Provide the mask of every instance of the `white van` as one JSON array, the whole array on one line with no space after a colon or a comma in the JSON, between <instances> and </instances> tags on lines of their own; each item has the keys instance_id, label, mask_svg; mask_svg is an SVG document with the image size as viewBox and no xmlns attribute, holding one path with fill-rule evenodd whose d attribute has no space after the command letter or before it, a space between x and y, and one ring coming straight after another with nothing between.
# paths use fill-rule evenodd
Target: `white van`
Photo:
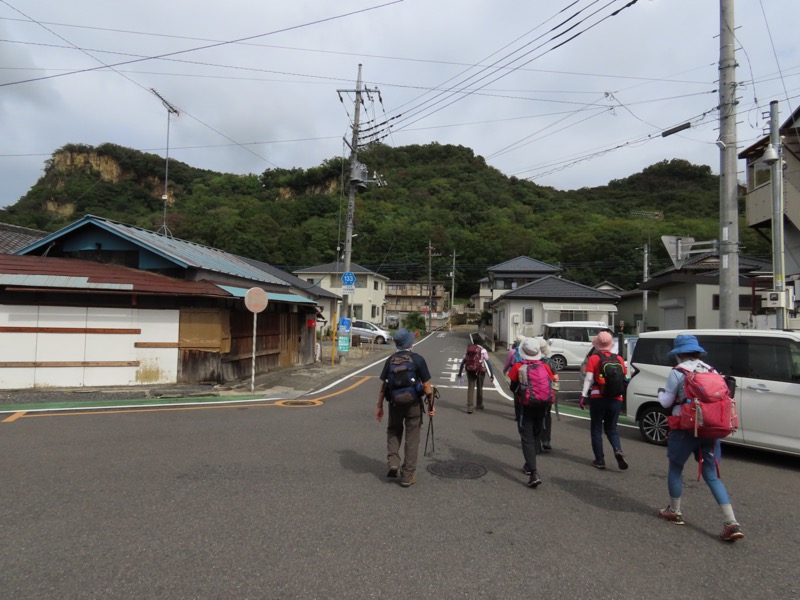
<instances>
[{"instance_id":1,"label":"white van","mask_svg":"<svg viewBox=\"0 0 800 600\"><path fill-rule=\"evenodd\" d=\"M548 342L550 346L550 357L556 369L560 370L566 367L579 367L592 347L591 341L601 329L609 328L603 321L562 321L544 324L543 336Z\"/></svg>"},{"instance_id":2,"label":"white van","mask_svg":"<svg viewBox=\"0 0 800 600\"><path fill-rule=\"evenodd\" d=\"M739 421L739 431L723 440L730 443L791 454L800 454L800 349L800 334L793 331L712 329L708 330L683 330L648 332L639 336L630 359L632 377L626 392L626 414L638 422L641 434L650 443L665 445L667 435L667 413L657 401L657 389L664 386L670 370L676 364L674 358L667 356L677 335L687 333L696 336L700 345L708 353L700 358L724 374L735 376L737 385L735 397Z\"/></svg>"}]
</instances>

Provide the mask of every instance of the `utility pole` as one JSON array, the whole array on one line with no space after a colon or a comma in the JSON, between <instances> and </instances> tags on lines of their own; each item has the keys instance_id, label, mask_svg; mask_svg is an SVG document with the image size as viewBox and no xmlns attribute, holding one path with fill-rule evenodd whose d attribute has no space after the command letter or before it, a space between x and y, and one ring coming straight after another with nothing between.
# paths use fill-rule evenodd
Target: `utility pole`
<instances>
[{"instance_id":1,"label":"utility pole","mask_svg":"<svg viewBox=\"0 0 800 600\"><path fill-rule=\"evenodd\" d=\"M787 300L784 287L785 269L784 246L784 211L783 188L783 150L780 138L779 109L777 101L771 101L770 106L770 145L775 153L765 152L763 161L770 165L771 173L772 207L773 211L772 223L773 251L773 277L774 289L781 299L781 306L776 309L776 329L781 330L786 329L787 315Z\"/></svg>"},{"instance_id":2,"label":"utility pole","mask_svg":"<svg viewBox=\"0 0 800 600\"><path fill-rule=\"evenodd\" d=\"M642 322L641 333L646 332L647 330L648 302L648 291L645 287L642 297L643 301ZM649 240L644 246L643 284L646 284L649 278Z\"/></svg>"},{"instance_id":3,"label":"utility pole","mask_svg":"<svg viewBox=\"0 0 800 600\"><path fill-rule=\"evenodd\" d=\"M356 193L359 188L365 189L367 181L366 167L358 162L360 111L362 103L362 92L370 93L368 89L362 87L362 65L359 63L357 81L355 90L338 90L341 98L341 92L355 92L355 107L351 141L349 144L351 152L350 157L350 177L349 182L344 253L344 273L349 273L351 269L352 244L355 200ZM351 318L351 303L349 294L343 294L341 317ZM340 354L340 363L345 364L345 354Z\"/></svg>"},{"instance_id":4,"label":"utility pole","mask_svg":"<svg viewBox=\"0 0 800 600\"><path fill-rule=\"evenodd\" d=\"M428 315L427 333L432 330L432 320L433 298L432 273L432 253L433 247L430 239L429 238L428 253L428 280L429 286Z\"/></svg>"},{"instance_id":5,"label":"utility pole","mask_svg":"<svg viewBox=\"0 0 800 600\"><path fill-rule=\"evenodd\" d=\"M719 299L719 327L726 329L736 328L739 309L739 253L737 151L736 121L737 113L736 85L735 74L736 70L734 24L734 0L720 0L720 14L719 107L720 135L717 143L720 148L720 223L719 250L720 272Z\"/></svg>"},{"instance_id":6,"label":"utility pole","mask_svg":"<svg viewBox=\"0 0 800 600\"><path fill-rule=\"evenodd\" d=\"M163 212L162 225L157 232L171 238L172 236L167 224L168 188L169 162L169 147L170 125L171 116L174 114L176 117L180 115L180 111L163 97L153 88L149 89L155 96L159 98L163 105L167 110L167 124L166 145L165 168L164 191L162 196L163 206Z\"/></svg>"},{"instance_id":7,"label":"utility pole","mask_svg":"<svg viewBox=\"0 0 800 600\"><path fill-rule=\"evenodd\" d=\"M452 322L455 314L454 309L454 301L455 279L456 252L454 248L453 253L453 259L451 277L451 287L450 310L450 315L448 331L452 331Z\"/></svg>"}]
</instances>

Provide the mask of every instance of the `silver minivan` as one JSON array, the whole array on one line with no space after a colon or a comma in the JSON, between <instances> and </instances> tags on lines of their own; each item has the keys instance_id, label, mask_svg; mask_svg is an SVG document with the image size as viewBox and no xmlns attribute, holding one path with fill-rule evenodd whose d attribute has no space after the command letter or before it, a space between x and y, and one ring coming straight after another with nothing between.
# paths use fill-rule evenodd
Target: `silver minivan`
<instances>
[{"instance_id":1,"label":"silver minivan","mask_svg":"<svg viewBox=\"0 0 800 600\"><path fill-rule=\"evenodd\" d=\"M724 442L791 454L800 454L800 334L792 331L758 330L709 329L705 330L681 330L649 332L641 334L636 342L630 361L632 376L626 392L626 414L637 421L642 435L647 442L663 445L667 443L667 413L657 401L658 388L664 387L669 372L675 365L674 358L667 356L677 335L685 333L695 335L708 354L700 358L725 375L735 376L737 386L735 396L740 428Z\"/></svg>"}]
</instances>

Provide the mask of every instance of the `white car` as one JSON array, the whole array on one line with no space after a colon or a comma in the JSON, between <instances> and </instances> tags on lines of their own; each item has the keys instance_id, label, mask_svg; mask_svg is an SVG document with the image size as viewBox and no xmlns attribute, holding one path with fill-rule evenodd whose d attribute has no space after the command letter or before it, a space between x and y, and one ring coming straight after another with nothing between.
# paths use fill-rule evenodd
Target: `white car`
<instances>
[{"instance_id":1,"label":"white car","mask_svg":"<svg viewBox=\"0 0 800 600\"><path fill-rule=\"evenodd\" d=\"M371 322L360 320L353 320L351 324L351 336L359 335L362 340L374 340L376 344L381 344L390 342L394 339L389 331Z\"/></svg>"},{"instance_id":2,"label":"white car","mask_svg":"<svg viewBox=\"0 0 800 600\"><path fill-rule=\"evenodd\" d=\"M734 376L737 384L735 398L740 428L724 442L790 454L800 454L800 430L798 416L800 409L800 334L793 331L714 329L709 330L682 330L649 332L639 335L630 361L632 376L626 391L626 409L628 417L635 419L645 440L651 443L665 445L668 433L667 414L657 400L658 388L663 388L670 370L676 365L674 358L667 356L677 335L687 333L696 336L700 345L708 353L700 358L725 375Z\"/></svg>"},{"instance_id":3,"label":"white car","mask_svg":"<svg viewBox=\"0 0 800 600\"><path fill-rule=\"evenodd\" d=\"M592 347L591 341L601 329L607 329L607 325L600 321L563 321L544 324L543 337L547 340L550 347L550 353L549 357L558 371L566 367L579 367Z\"/></svg>"}]
</instances>

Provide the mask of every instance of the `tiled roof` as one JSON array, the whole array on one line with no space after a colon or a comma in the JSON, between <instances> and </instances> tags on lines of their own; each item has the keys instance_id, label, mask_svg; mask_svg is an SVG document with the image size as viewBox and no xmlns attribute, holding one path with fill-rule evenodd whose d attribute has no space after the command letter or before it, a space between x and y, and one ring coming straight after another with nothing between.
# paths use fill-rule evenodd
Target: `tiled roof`
<instances>
[{"instance_id":1,"label":"tiled roof","mask_svg":"<svg viewBox=\"0 0 800 600\"><path fill-rule=\"evenodd\" d=\"M218 249L187 241L165 236L158 233L91 215L88 215L78 221L55 232L25 248L20 253L29 254L53 241L81 228L95 226L115 234L135 245L154 253L183 268L194 268L271 284L287 285L285 281L251 265L236 256Z\"/></svg>"},{"instance_id":2,"label":"tiled roof","mask_svg":"<svg viewBox=\"0 0 800 600\"><path fill-rule=\"evenodd\" d=\"M335 274L344 272L344 262L331 262L331 263L298 269L293 272L296 274L302 273L311 274ZM389 278L383 275L381 275L354 263L351 263L350 267L350 271L354 273L368 274L388 280Z\"/></svg>"},{"instance_id":3,"label":"tiled roof","mask_svg":"<svg viewBox=\"0 0 800 600\"><path fill-rule=\"evenodd\" d=\"M77 259L34 256L0 255L0 287L79 290L134 293L139 294L232 297L229 293L206 281L186 281L132 268Z\"/></svg>"},{"instance_id":4,"label":"tiled roof","mask_svg":"<svg viewBox=\"0 0 800 600\"><path fill-rule=\"evenodd\" d=\"M0 253L12 253L31 244L37 240L47 236L46 232L19 226L5 223L0 223Z\"/></svg>"},{"instance_id":5,"label":"tiled roof","mask_svg":"<svg viewBox=\"0 0 800 600\"><path fill-rule=\"evenodd\" d=\"M504 294L494 301L494 304L500 300L519 298L523 299L527 298L538 299L568 299L591 300L608 302L618 300L618 295L600 290L581 284L550 275L548 275Z\"/></svg>"},{"instance_id":6,"label":"tiled roof","mask_svg":"<svg viewBox=\"0 0 800 600\"><path fill-rule=\"evenodd\" d=\"M521 256L500 264L492 266L487 269L490 273L527 273L556 274L562 270L557 267L531 258L526 256Z\"/></svg>"}]
</instances>

